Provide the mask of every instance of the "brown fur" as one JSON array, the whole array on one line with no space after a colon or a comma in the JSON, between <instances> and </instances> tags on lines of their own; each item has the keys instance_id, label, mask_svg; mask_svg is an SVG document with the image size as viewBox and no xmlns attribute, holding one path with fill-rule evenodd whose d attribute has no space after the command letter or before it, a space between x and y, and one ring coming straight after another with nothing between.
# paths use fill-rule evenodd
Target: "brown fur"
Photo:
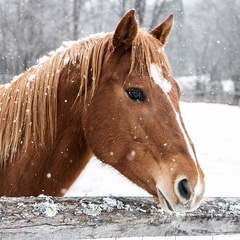
<instances>
[{"instance_id":1,"label":"brown fur","mask_svg":"<svg viewBox=\"0 0 240 240\"><path fill-rule=\"evenodd\" d=\"M125 15L114 32L100 36L95 35L87 39L83 39L72 44L66 43L48 57L22 74L9 85L0 87L0 118L1 122L0 135L0 178L1 184L0 195L12 196L33 195L37 196L42 193L49 195L62 196L75 180L84 168L93 154L106 163L113 166L132 181L157 197L156 184L161 174L172 176L162 181L173 186L173 179L180 175L188 176L192 186L197 184L197 172L201 172L201 181L204 177L200 167L196 167L192 161L183 137L179 131L172 107L164 94L152 81L150 73L150 67L153 62L160 67L163 75L171 84L173 89L169 95L175 109L180 114L178 103L180 95L179 87L172 77L170 67L163 50L172 26L172 15L150 33L138 29L133 10ZM132 87L139 87L145 91L148 98L145 103L135 103L127 97L125 90ZM170 173L166 159L178 158L179 162L175 164L176 171ZM179 200L173 194L174 190L171 186L169 196L177 205ZM131 154L133 148L136 155L137 160L131 161ZM167 147L163 146L165 141L169 142Z\"/></svg>"},{"instance_id":2,"label":"brown fur","mask_svg":"<svg viewBox=\"0 0 240 240\"><path fill-rule=\"evenodd\" d=\"M86 100L88 94L93 96L98 84L102 65L104 58L109 58L111 51L111 44L112 34L110 33L103 37L94 37L87 40L82 40L73 44L71 48L68 48L63 45L60 50L50 54L49 58L41 64L32 67L24 73L20 75L9 85L1 86L0 91L1 112L0 113L1 124L0 133L0 163L2 167L6 165L6 161L12 161L18 148L22 145L22 149L28 149L29 138L35 146L44 145L46 140L53 141L56 133L57 123L56 119L57 115L57 101L58 95L59 79L67 79L76 77L79 85L79 91L78 96L74 96L76 101ZM150 69L151 62L155 62L166 67L170 73L169 64L164 52L159 53L157 50L162 48L161 43L146 32L141 30L138 34L133 44L132 50L131 65L129 75L136 63L142 67L147 65L147 69ZM69 76L70 72L76 72L75 67L81 70L73 76ZM64 59L69 58L69 63L64 66ZM143 67L139 72L144 72ZM87 90L90 86L90 91Z\"/></svg>"}]
</instances>

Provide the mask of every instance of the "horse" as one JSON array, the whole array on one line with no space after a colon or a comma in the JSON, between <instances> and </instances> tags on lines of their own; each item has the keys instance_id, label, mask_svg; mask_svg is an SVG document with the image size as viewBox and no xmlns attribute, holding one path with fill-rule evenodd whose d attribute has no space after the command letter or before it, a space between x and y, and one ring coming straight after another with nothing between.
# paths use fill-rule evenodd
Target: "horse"
<instances>
[{"instance_id":1,"label":"horse","mask_svg":"<svg viewBox=\"0 0 240 240\"><path fill-rule=\"evenodd\" d=\"M47 195L56 196L63 196L83 170L93 155L106 164L116 169L131 181L147 191L167 212L181 212L192 211L198 207L203 196L205 187L204 174L198 162L195 150L184 125L179 106L181 91L173 77L169 62L164 49L173 24L173 14L166 18L161 24L150 31L139 28L134 9L126 13L118 24L114 32L97 34L75 41L63 42L60 48L39 59L38 63L13 79L11 83L0 86L0 180L1 184L0 195L10 197Z\"/></svg>"}]
</instances>

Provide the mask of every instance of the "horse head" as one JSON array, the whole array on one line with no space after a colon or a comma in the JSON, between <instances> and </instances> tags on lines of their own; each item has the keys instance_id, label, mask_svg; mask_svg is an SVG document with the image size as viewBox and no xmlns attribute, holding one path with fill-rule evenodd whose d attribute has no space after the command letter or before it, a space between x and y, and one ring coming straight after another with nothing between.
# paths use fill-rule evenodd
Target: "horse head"
<instances>
[{"instance_id":1,"label":"horse head","mask_svg":"<svg viewBox=\"0 0 240 240\"><path fill-rule=\"evenodd\" d=\"M173 77L164 50L173 22L173 15L171 15L158 26L149 32L139 29L134 10L130 10L121 20L112 36L112 40L103 63L98 85L93 95L87 99L86 108L83 115L84 134L87 142L96 156L103 162L112 166L133 182L147 191L155 197L166 211L175 211L179 212L192 211L198 207L203 196L205 186L204 181L204 174L199 165L193 144L189 137L184 125L179 106L181 92L177 83Z\"/></svg>"}]
</instances>

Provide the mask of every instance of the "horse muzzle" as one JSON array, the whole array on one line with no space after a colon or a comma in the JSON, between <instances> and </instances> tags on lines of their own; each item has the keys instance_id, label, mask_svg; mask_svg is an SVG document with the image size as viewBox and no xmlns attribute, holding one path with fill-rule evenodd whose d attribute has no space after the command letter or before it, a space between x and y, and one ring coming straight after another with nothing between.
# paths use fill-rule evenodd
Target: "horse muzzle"
<instances>
[{"instance_id":1,"label":"horse muzzle","mask_svg":"<svg viewBox=\"0 0 240 240\"><path fill-rule=\"evenodd\" d=\"M170 213L177 212L182 213L186 212L190 212L196 210L199 206L204 193L204 183L200 182L200 180L199 180L194 188L192 188L189 182L186 178L182 177L180 177L175 181L174 188L174 192L172 192L166 191L166 187L163 186L163 184L157 184L157 189L158 199L160 204L165 211Z\"/></svg>"}]
</instances>

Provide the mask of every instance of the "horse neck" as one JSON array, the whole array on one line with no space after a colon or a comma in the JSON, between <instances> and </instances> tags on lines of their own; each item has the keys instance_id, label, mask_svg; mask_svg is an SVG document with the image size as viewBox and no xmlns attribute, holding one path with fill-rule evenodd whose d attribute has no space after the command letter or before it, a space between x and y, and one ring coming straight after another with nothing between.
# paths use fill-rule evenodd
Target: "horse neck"
<instances>
[{"instance_id":1,"label":"horse neck","mask_svg":"<svg viewBox=\"0 0 240 240\"><path fill-rule=\"evenodd\" d=\"M90 159L92 155L91 150L85 141L81 118L84 102L78 99L80 85L76 69L72 66L63 70L60 77L58 87L57 110L57 128L53 143L47 138L43 146L39 147L28 145L27 149L20 149L10 164L10 160L5 170L0 170L0 180L3 184L0 190L0 195L13 196L27 196L32 195L37 196L41 194L60 196L64 195L65 191L69 188L79 175ZM21 176L21 181L19 181L19 172Z\"/></svg>"},{"instance_id":2,"label":"horse neck","mask_svg":"<svg viewBox=\"0 0 240 240\"><path fill-rule=\"evenodd\" d=\"M46 147L41 150L29 149L27 153L19 152L14 160L12 164L8 164L7 168L0 170L0 180L1 182L0 195L11 196L37 196L41 194L56 196L63 196L79 175L90 159L92 155L91 151L84 140L73 136L74 128L65 131L60 135L58 135L54 145L54 147ZM69 141L69 137L71 137L72 141Z\"/></svg>"}]
</instances>

